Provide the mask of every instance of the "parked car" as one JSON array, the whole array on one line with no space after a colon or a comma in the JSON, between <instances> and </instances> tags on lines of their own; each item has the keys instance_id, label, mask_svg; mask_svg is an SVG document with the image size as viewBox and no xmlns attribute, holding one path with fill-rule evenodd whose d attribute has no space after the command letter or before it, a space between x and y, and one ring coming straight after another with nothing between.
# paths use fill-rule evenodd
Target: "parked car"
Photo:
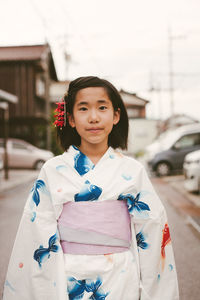
<instances>
[{"instance_id":1,"label":"parked car","mask_svg":"<svg viewBox=\"0 0 200 300\"><path fill-rule=\"evenodd\" d=\"M185 185L186 190L190 191L191 192L196 192L200 193L200 150L196 150L198 151L195 151L186 155L184 161L183 167L185 178L184 187Z\"/></svg>"},{"instance_id":2,"label":"parked car","mask_svg":"<svg viewBox=\"0 0 200 300\"><path fill-rule=\"evenodd\" d=\"M182 126L176 129L167 131L160 136L157 140L146 148L146 153L145 158L151 170L155 172L160 176L164 176L168 175L173 172L178 170L182 170L183 166L183 162L186 155L191 152L200 149L200 123L196 123L198 124L193 124Z\"/></svg>"},{"instance_id":3,"label":"parked car","mask_svg":"<svg viewBox=\"0 0 200 300\"><path fill-rule=\"evenodd\" d=\"M7 143L8 161L9 168L29 168L40 169L44 163L46 161L54 156L52 152L46 150L40 149L25 141L18 139L9 138ZM0 156L4 157L4 140L0 138Z\"/></svg>"}]
</instances>

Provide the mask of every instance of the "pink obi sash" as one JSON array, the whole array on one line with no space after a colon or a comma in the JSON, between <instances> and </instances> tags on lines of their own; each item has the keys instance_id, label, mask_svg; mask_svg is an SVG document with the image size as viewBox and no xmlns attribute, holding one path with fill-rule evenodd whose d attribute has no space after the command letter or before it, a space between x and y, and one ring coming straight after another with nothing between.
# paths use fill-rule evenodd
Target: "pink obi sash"
<instances>
[{"instance_id":1,"label":"pink obi sash","mask_svg":"<svg viewBox=\"0 0 200 300\"><path fill-rule=\"evenodd\" d=\"M92 202L68 202L63 205L63 210L58 220L58 228L60 235L61 245L64 253L73 254L105 254L125 251L130 248L131 239L130 220L130 216L125 201L110 200L112 201Z\"/></svg>"}]
</instances>

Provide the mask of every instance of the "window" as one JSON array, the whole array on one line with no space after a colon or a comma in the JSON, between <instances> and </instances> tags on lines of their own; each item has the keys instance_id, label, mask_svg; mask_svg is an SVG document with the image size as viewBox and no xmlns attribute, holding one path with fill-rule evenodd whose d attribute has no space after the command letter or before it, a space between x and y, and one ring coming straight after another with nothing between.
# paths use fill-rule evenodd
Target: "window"
<instances>
[{"instance_id":1,"label":"window","mask_svg":"<svg viewBox=\"0 0 200 300\"><path fill-rule=\"evenodd\" d=\"M192 134L186 135L179 139L175 144L175 148L180 149L182 148L191 147L196 145L200 145L200 133L194 133L196 134Z\"/></svg>"},{"instance_id":2,"label":"window","mask_svg":"<svg viewBox=\"0 0 200 300\"><path fill-rule=\"evenodd\" d=\"M27 149L26 145L20 143L14 142L12 144L12 148L15 149L20 149L27 150Z\"/></svg>"},{"instance_id":3,"label":"window","mask_svg":"<svg viewBox=\"0 0 200 300\"><path fill-rule=\"evenodd\" d=\"M45 97L45 80L42 73L40 73L36 75L36 95L40 97Z\"/></svg>"}]
</instances>

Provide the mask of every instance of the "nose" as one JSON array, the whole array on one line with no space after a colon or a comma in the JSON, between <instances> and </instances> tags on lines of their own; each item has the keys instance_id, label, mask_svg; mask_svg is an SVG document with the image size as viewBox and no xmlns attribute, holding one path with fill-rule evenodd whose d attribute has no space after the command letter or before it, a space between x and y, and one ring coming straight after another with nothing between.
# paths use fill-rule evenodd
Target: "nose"
<instances>
[{"instance_id":1,"label":"nose","mask_svg":"<svg viewBox=\"0 0 200 300\"><path fill-rule=\"evenodd\" d=\"M91 109L90 113L89 114L89 123L98 123L99 121L99 115L96 109Z\"/></svg>"}]
</instances>

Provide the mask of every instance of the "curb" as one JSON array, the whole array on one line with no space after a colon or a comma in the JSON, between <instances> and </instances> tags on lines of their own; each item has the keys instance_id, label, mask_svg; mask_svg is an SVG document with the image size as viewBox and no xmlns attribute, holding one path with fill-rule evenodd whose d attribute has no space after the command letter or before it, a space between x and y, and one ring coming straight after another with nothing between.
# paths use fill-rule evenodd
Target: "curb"
<instances>
[{"instance_id":1,"label":"curb","mask_svg":"<svg viewBox=\"0 0 200 300\"><path fill-rule=\"evenodd\" d=\"M167 179L167 177L163 179L163 180L169 184L177 191L187 199L190 203L199 208L200 208L200 196L195 195L187 191L184 186L184 179L183 181L182 176L180 176L177 181L176 178L174 181L173 179L171 180Z\"/></svg>"},{"instance_id":2,"label":"curb","mask_svg":"<svg viewBox=\"0 0 200 300\"><path fill-rule=\"evenodd\" d=\"M30 173L30 171L23 171L19 170L21 171L11 171L9 175L10 175L10 178L7 180L3 179L1 175L0 182L0 194L6 192L7 192L25 184L26 184L36 179L39 172L38 171L34 171Z\"/></svg>"},{"instance_id":3,"label":"curb","mask_svg":"<svg viewBox=\"0 0 200 300\"><path fill-rule=\"evenodd\" d=\"M185 198L190 204L199 209L200 207L200 197L191 194L187 191L186 191L184 187L183 180L180 179L176 181L166 180L167 179L163 180L168 183L173 188ZM195 216L187 215L185 222L190 225L199 233L200 233L200 216Z\"/></svg>"},{"instance_id":4,"label":"curb","mask_svg":"<svg viewBox=\"0 0 200 300\"><path fill-rule=\"evenodd\" d=\"M200 232L200 226L197 221L195 221L194 217L188 216L186 219L186 223L192 225L198 232L199 234Z\"/></svg>"}]
</instances>

